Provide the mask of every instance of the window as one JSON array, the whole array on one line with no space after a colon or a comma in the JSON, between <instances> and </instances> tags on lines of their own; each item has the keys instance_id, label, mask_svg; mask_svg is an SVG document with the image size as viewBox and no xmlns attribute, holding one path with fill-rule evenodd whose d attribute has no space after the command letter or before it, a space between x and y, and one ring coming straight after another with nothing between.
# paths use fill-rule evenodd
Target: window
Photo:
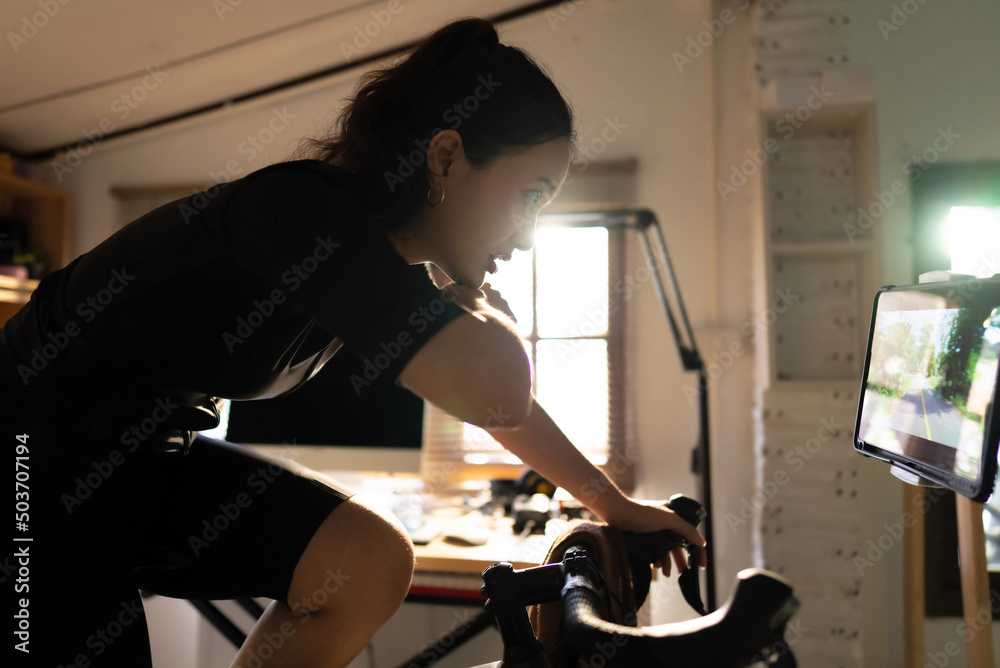
<instances>
[{"instance_id":1,"label":"window","mask_svg":"<svg viewBox=\"0 0 1000 668\"><path fill-rule=\"evenodd\" d=\"M951 206L945 223L946 243L950 256L950 268L953 272L985 278L1000 272L1000 258L997 253L1000 249L1000 207Z\"/></svg>"},{"instance_id":2,"label":"window","mask_svg":"<svg viewBox=\"0 0 1000 668\"><path fill-rule=\"evenodd\" d=\"M1000 272L1000 207L951 206L944 224L945 238L951 261L950 271L985 278ZM986 536L987 565L990 572L1000 573L1000 500L995 493L984 505L983 519Z\"/></svg>"},{"instance_id":3,"label":"window","mask_svg":"<svg viewBox=\"0 0 1000 668\"><path fill-rule=\"evenodd\" d=\"M949 269L957 273L986 277L1000 272L1000 165L935 165L919 175L913 191L914 232L914 284L919 275L932 270ZM957 550L958 538L954 495L948 493L929 505L925 520L925 568L926 612L927 616L962 616L961 583ZM1000 496L995 494L984 506L983 516L991 591L1000 588Z\"/></svg>"},{"instance_id":4,"label":"window","mask_svg":"<svg viewBox=\"0 0 1000 668\"><path fill-rule=\"evenodd\" d=\"M506 299L516 319L534 370L533 390L539 402L571 440L593 462L599 466L624 449L622 334L623 316L622 302L614 298L611 277L622 274L622 230L600 228L538 227L532 251L517 253L486 281ZM431 405L425 412L424 475L432 483L471 478L516 477L521 463L480 428L459 422Z\"/></svg>"}]
</instances>

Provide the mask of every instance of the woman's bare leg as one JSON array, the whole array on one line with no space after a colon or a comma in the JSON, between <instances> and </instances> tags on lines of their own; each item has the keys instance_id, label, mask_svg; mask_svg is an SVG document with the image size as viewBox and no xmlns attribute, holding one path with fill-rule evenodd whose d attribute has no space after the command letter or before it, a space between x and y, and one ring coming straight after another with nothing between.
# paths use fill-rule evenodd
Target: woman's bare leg
<instances>
[{"instance_id":1,"label":"woman's bare leg","mask_svg":"<svg viewBox=\"0 0 1000 668\"><path fill-rule=\"evenodd\" d=\"M330 514L310 541L293 574L288 603L276 601L269 606L237 654L232 668L332 668L346 666L367 644L375 633L392 615L402 603L411 580L414 562L412 546L402 526L393 518L388 519L350 498Z\"/></svg>"}]
</instances>

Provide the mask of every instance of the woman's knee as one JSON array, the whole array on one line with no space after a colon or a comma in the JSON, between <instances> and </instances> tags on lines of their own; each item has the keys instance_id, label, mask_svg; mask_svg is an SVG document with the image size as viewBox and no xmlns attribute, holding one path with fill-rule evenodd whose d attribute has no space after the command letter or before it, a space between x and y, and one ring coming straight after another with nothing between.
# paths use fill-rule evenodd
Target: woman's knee
<instances>
[{"instance_id":1,"label":"woman's knee","mask_svg":"<svg viewBox=\"0 0 1000 668\"><path fill-rule=\"evenodd\" d=\"M395 517L386 516L351 498L342 504L328 516L312 538L295 569L289 591L288 602L295 611L313 611L335 607L339 604L354 606L363 600L366 609L391 614L401 603L407 592L413 573L414 557L412 545L404 529Z\"/></svg>"}]
</instances>

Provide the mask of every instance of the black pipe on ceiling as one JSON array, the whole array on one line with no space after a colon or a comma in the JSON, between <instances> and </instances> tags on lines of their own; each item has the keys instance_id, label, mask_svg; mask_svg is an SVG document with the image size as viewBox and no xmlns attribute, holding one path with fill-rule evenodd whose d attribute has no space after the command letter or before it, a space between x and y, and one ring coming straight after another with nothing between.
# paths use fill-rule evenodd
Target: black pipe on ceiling
<instances>
[{"instance_id":1,"label":"black pipe on ceiling","mask_svg":"<svg viewBox=\"0 0 1000 668\"><path fill-rule=\"evenodd\" d=\"M103 140L109 140L138 133L221 109L341 73L369 66L374 63L403 53L419 44L419 40L374 54L369 57L354 62L338 65L276 84L270 85L247 93L139 125L117 131L104 135ZM577 4L571 0L541 0L516 9L507 11L486 19L494 24L500 24L546 10L558 5ZM73 145L58 146L28 153L22 153L0 145L0 152L6 152L21 161L35 163L44 162L54 159L60 152L84 148L91 142L83 140Z\"/></svg>"}]
</instances>

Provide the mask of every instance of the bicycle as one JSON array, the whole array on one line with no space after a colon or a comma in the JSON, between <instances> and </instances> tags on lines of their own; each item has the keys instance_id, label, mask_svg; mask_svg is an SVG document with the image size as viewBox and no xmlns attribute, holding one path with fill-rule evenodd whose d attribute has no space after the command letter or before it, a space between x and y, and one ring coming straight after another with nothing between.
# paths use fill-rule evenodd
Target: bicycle
<instances>
[{"instance_id":1,"label":"bicycle","mask_svg":"<svg viewBox=\"0 0 1000 668\"><path fill-rule=\"evenodd\" d=\"M730 598L717 610L708 613L702 605L698 575L701 549L670 530L648 533L623 533L637 610L647 596L651 583L650 563L678 545L686 550L688 567L677 576L683 597L701 617L687 621L646 627L629 626L608 621L609 595L598 565L585 547L571 546L561 561L519 570L503 561L484 570L482 594L487 598L484 611L467 630L468 637L494 624L501 634L503 659L471 668L555 668L530 623L526 607L560 600L563 605L564 644L574 652L578 661L564 663L579 668L744 668L761 663L777 668L795 668L796 660L784 638L785 626L799 607L789 583L779 576L762 569L747 568L739 573ZM211 622L239 648L246 637L208 601L192 601ZM667 505L695 527L705 516L698 502L677 494ZM401 666L424 668L436 662L443 654L434 653L426 660L423 653ZM255 618L263 611L252 598L238 601Z\"/></svg>"},{"instance_id":2,"label":"bicycle","mask_svg":"<svg viewBox=\"0 0 1000 668\"><path fill-rule=\"evenodd\" d=\"M526 606L561 600L564 608L563 623L566 644L580 661L567 660L566 665L594 668L745 668L762 662L776 668L795 668L795 657L783 639L785 626L799 607L790 585L781 577L762 569L745 569L738 574L734 591L723 606L707 615L699 597L697 569L700 549L669 530L645 534L623 534L635 583L638 606L646 597L651 579L649 563L675 546L683 546L688 554L688 568L679 575L681 588L687 601L704 616L689 621L646 627L627 626L606 621L604 611L609 609L606 588L597 565L584 547L570 547L562 561L520 570L503 561L488 568L483 575L487 611L492 611L504 645L503 660L473 668L554 668L535 635L526 612ZM686 497L671 498L670 507L695 526L703 516L700 504Z\"/></svg>"}]
</instances>

